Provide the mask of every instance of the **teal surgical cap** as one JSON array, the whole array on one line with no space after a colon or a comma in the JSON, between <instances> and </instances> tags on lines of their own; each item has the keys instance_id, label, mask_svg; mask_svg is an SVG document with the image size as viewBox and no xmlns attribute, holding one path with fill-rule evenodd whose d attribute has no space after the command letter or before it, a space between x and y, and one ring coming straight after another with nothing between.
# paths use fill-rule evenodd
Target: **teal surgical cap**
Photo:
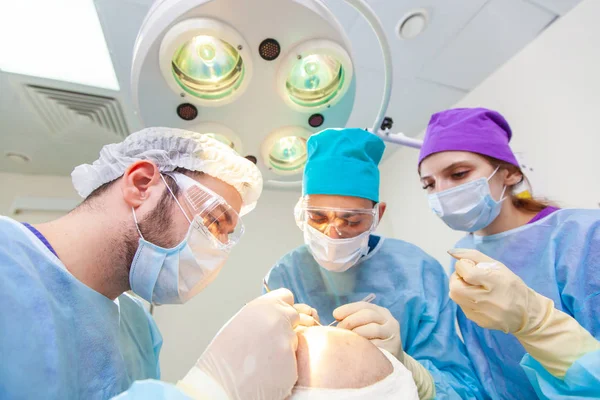
<instances>
[{"instance_id":1,"label":"teal surgical cap","mask_svg":"<svg viewBox=\"0 0 600 400\"><path fill-rule=\"evenodd\" d=\"M383 155L385 145L382 139L362 129L354 128L346 128L344 129L327 129L310 137L307 143L308 157L304 171L303 190L303 195L335 195L359 197L379 202L379 191L380 177L378 165Z\"/></svg>"}]
</instances>

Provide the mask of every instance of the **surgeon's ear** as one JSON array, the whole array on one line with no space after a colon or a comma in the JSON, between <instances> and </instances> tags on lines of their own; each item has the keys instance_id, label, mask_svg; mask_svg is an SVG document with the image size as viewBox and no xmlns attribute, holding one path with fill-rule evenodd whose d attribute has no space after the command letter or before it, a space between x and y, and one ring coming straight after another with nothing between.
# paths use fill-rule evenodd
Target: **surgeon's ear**
<instances>
[{"instance_id":1,"label":"surgeon's ear","mask_svg":"<svg viewBox=\"0 0 600 400\"><path fill-rule=\"evenodd\" d=\"M510 187L519 183L524 179L524 176L520 169L516 167L511 165L511 166L506 168L507 173L504 179L504 185L508 187Z\"/></svg>"},{"instance_id":2,"label":"surgeon's ear","mask_svg":"<svg viewBox=\"0 0 600 400\"><path fill-rule=\"evenodd\" d=\"M387 208L387 204L384 202L380 202L378 206L379 208L379 219L378 223L380 222L383 217L384 214Z\"/></svg>"},{"instance_id":3,"label":"surgeon's ear","mask_svg":"<svg viewBox=\"0 0 600 400\"><path fill-rule=\"evenodd\" d=\"M153 162L142 160L135 162L128 167L123 176L121 184L125 202L130 206L136 208L142 204L144 200L148 198L150 189L160 181L160 172L158 168Z\"/></svg>"}]
</instances>

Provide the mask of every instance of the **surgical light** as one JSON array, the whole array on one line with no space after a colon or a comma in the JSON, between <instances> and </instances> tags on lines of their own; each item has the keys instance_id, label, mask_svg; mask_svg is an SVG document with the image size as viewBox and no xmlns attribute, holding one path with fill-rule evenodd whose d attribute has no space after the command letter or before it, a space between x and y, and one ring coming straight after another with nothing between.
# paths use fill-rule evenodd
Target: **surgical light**
<instances>
[{"instance_id":1,"label":"surgical light","mask_svg":"<svg viewBox=\"0 0 600 400\"><path fill-rule=\"evenodd\" d=\"M134 48L132 66L131 93L137 113L145 126L171 126L214 135L241 154L250 155L257 160L267 187L299 187L302 170L306 161L306 144L309 136L323 129L345 126L353 110L356 91L356 78L347 32L322 0L156 0L142 23ZM372 131L378 134L389 101L391 90L391 53L380 21L365 0L346 0L369 22L381 45L385 68L384 90L378 115L374 119ZM172 111L182 104L187 104L177 115ZM385 131L386 138L392 138L392 133ZM205 124L219 125L220 130Z\"/></svg>"},{"instance_id":2,"label":"surgical light","mask_svg":"<svg viewBox=\"0 0 600 400\"><path fill-rule=\"evenodd\" d=\"M294 136L287 136L278 140L273 146L269 154L269 161L271 165L274 168L285 171L291 171L296 170L304 166L307 158L306 139Z\"/></svg>"},{"instance_id":3,"label":"surgical light","mask_svg":"<svg viewBox=\"0 0 600 400\"><path fill-rule=\"evenodd\" d=\"M213 133L206 133L206 135L232 148L233 149L235 149L235 146L233 142L224 135Z\"/></svg>"},{"instance_id":4,"label":"surgical light","mask_svg":"<svg viewBox=\"0 0 600 400\"><path fill-rule=\"evenodd\" d=\"M347 52L335 43L323 40L312 40L301 44L290 52L279 70L279 93L289 106L300 111L319 111L335 105L346 92L352 79L353 70L351 61Z\"/></svg>"},{"instance_id":5,"label":"surgical light","mask_svg":"<svg viewBox=\"0 0 600 400\"><path fill-rule=\"evenodd\" d=\"M162 40L158 54L160 71L171 90L181 97L185 97L187 101L198 106L220 107L236 100L245 90L252 77L252 63L247 44L238 32L230 26L220 21L210 18L190 18L182 21L168 29Z\"/></svg>"},{"instance_id":6,"label":"surgical light","mask_svg":"<svg viewBox=\"0 0 600 400\"><path fill-rule=\"evenodd\" d=\"M307 140L311 132L303 128L290 126L276 131L267 137L262 147L263 159L267 167L278 175L288 175L297 173L302 171L307 160Z\"/></svg>"},{"instance_id":7,"label":"surgical light","mask_svg":"<svg viewBox=\"0 0 600 400\"><path fill-rule=\"evenodd\" d=\"M175 52L172 59L172 69L173 75L178 85L189 94L202 99L222 99L231 94L241 83L244 77L244 65L243 60L238 51L230 44L217 38L205 35L198 35L181 45Z\"/></svg>"},{"instance_id":8,"label":"surgical light","mask_svg":"<svg viewBox=\"0 0 600 400\"><path fill-rule=\"evenodd\" d=\"M202 122L198 124L190 126L191 131L204 134L220 142L233 149L237 152L241 154L242 150L242 143L238 135L230 128L224 124L211 122Z\"/></svg>"},{"instance_id":9,"label":"surgical light","mask_svg":"<svg viewBox=\"0 0 600 400\"><path fill-rule=\"evenodd\" d=\"M286 88L292 100L297 104L309 107L321 105L332 99L337 94L341 87L344 79L344 71L340 62L329 56L313 54L295 63L286 82Z\"/></svg>"}]
</instances>

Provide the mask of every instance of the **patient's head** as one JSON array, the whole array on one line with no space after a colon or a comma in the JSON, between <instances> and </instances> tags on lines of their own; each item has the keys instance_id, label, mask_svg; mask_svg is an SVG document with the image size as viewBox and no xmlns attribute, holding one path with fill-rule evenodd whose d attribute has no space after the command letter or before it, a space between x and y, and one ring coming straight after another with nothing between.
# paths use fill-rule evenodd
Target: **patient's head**
<instances>
[{"instance_id":1,"label":"patient's head","mask_svg":"<svg viewBox=\"0 0 600 400\"><path fill-rule=\"evenodd\" d=\"M383 379L392 373L393 369L392 365L383 353L368 340L348 330L316 326L309 328L303 329L298 332L299 343L297 352L298 376L297 386L334 389L361 388L371 385Z\"/></svg>"},{"instance_id":2,"label":"patient's head","mask_svg":"<svg viewBox=\"0 0 600 400\"><path fill-rule=\"evenodd\" d=\"M416 387L408 370L390 354L377 348L368 340L350 331L342 329L317 326L297 330L299 342L297 351L298 379L290 400L323 398L332 399L338 398L351 399L370 398L385 399L388 395L394 399L399 395L406 399L418 399Z\"/></svg>"}]
</instances>

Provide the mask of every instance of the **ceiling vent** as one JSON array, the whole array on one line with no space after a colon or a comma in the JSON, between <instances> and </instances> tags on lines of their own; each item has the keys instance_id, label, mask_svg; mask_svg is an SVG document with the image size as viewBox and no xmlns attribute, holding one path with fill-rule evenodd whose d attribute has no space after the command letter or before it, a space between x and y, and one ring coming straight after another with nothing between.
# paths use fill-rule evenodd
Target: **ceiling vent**
<instances>
[{"instance_id":1,"label":"ceiling vent","mask_svg":"<svg viewBox=\"0 0 600 400\"><path fill-rule=\"evenodd\" d=\"M124 138L129 134L124 114L117 99L110 97L34 85L26 85L26 92L35 109L54 133L58 135L62 134L72 126L83 122L93 124L113 133L118 136Z\"/></svg>"}]
</instances>

